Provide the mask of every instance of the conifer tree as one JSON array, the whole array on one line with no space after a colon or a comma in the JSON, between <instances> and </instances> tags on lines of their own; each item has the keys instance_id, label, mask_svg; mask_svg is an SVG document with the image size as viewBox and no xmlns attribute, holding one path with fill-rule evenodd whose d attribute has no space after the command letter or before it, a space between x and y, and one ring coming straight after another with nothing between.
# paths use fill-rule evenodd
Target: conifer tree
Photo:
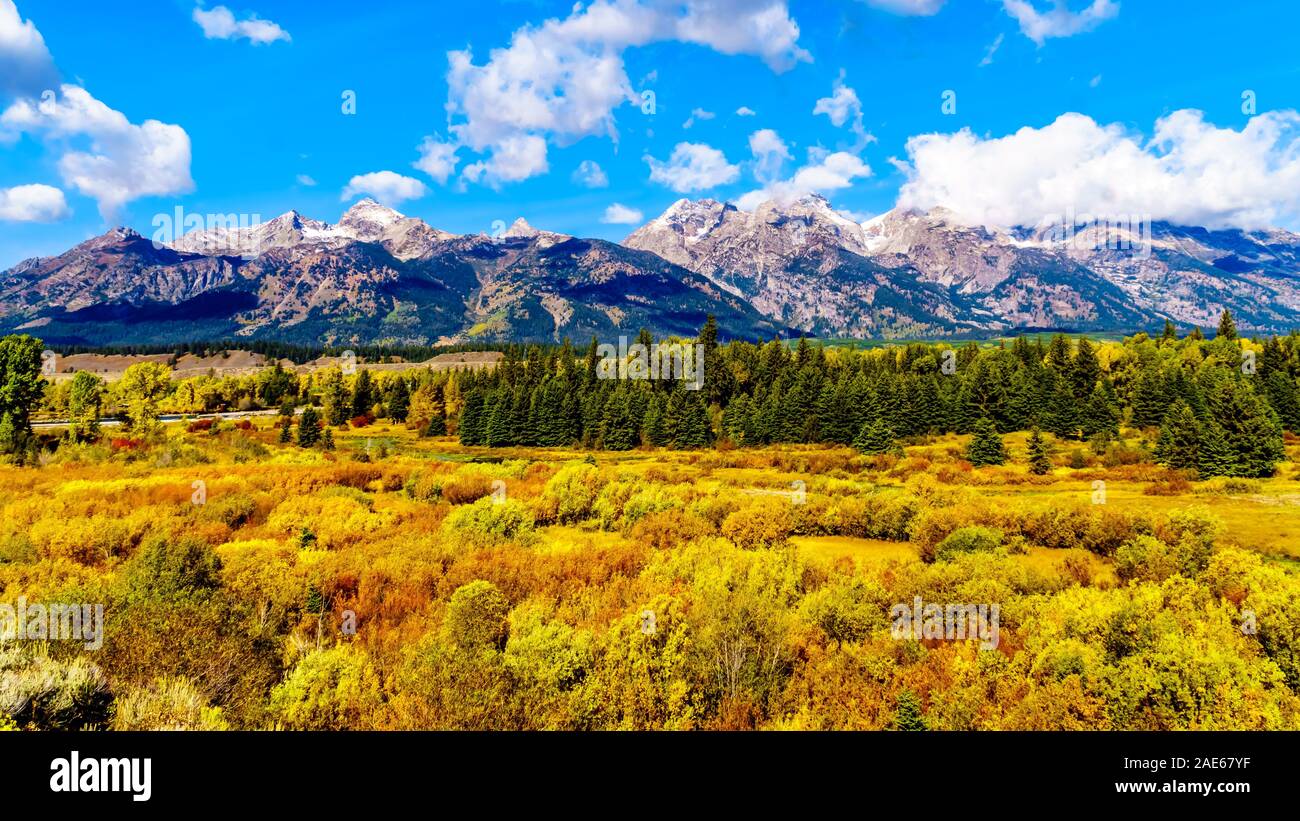
<instances>
[{"instance_id":1,"label":"conifer tree","mask_svg":"<svg viewBox=\"0 0 1300 821\"><path fill-rule=\"evenodd\" d=\"M891 427L885 419L878 418L865 424L853 442L853 446L862 453L868 455L874 455L890 453L900 454L902 450Z\"/></svg>"},{"instance_id":2,"label":"conifer tree","mask_svg":"<svg viewBox=\"0 0 1300 821\"><path fill-rule=\"evenodd\" d=\"M322 430L319 442L321 449L327 451L333 451L335 447L333 432L333 428L327 427Z\"/></svg>"},{"instance_id":3,"label":"conifer tree","mask_svg":"<svg viewBox=\"0 0 1300 821\"><path fill-rule=\"evenodd\" d=\"M976 467L992 465L1000 465L1006 462L1006 453L1004 444L995 424L991 419L982 418L975 423L974 435L966 451L966 460Z\"/></svg>"},{"instance_id":4,"label":"conifer tree","mask_svg":"<svg viewBox=\"0 0 1300 821\"><path fill-rule=\"evenodd\" d=\"M503 386L492 393L486 407L488 408L485 444L491 447L509 446L516 443L515 434L513 392Z\"/></svg>"},{"instance_id":5,"label":"conifer tree","mask_svg":"<svg viewBox=\"0 0 1300 821\"><path fill-rule=\"evenodd\" d=\"M365 369L360 369L354 378L351 396L351 416L356 417L368 414L375 403L375 398L373 392L373 382L370 372Z\"/></svg>"},{"instance_id":6,"label":"conifer tree","mask_svg":"<svg viewBox=\"0 0 1300 821\"><path fill-rule=\"evenodd\" d=\"M1158 462L1172 468L1182 470L1196 470L1199 464L1200 440L1200 425L1191 407L1183 399L1177 399L1163 419L1155 450L1155 455Z\"/></svg>"},{"instance_id":7,"label":"conifer tree","mask_svg":"<svg viewBox=\"0 0 1300 821\"><path fill-rule=\"evenodd\" d=\"M1229 309L1225 308L1221 315L1218 325L1216 338L1232 340L1237 338L1237 331L1234 319Z\"/></svg>"},{"instance_id":8,"label":"conifer tree","mask_svg":"<svg viewBox=\"0 0 1300 821\"><path fill-rule=\"evenodd\" d=\"M1080 427L1085 438L1099 437L1107 440L1115 438L1118 434L1119 411L1113 404L1105 387L1100 383L1095 386L1082 410L1080 421Z\"/></svg>"},{"instance_id":9,"label":"conifer tree","mask_svg":"<svg viewBox=\"0 0 1300 821\"><path fill-rule=\"evenodd\" d=\"M385 399L385 410L387 417L395 422L406 422L410 401L410 391L406 379L400 376L390 381Z\"/></svg>"},{"instance_id":10,"label":"conifer tree","mask_svg":"<svg viewBox=\"0 0 1300 821\"><path fill-rule=\"evenodd\" d=\"M709 414L703 398L695 390L684 401L684 412L676 433L675 444L678 449L691 449L707 447L712 442L712 433Z\"/></svg>"},{"instance_id":11,"label":"conifer tree","mask_svg":"<svg viewBox=\"0 0 1300 821\"><path fill-rule=\"evenodd\" d=\"M1102 377L1102 369L1095 349L1086 338L1080 338L1071 369L1071 382L1075 397L1080 401L1086 401L1091 394L1097 382Z\"/></svg>"},{"instance_id":12,"label":"conifer tree","mask_svg":"<svg viewBox=\"0 0 1300 821\"><path fill-rule=\"evenodd\" d=\"M1029 471L1035 475L1045 475L1051 472L1053 466L1050 457L1049 447L1039 428L1035 426L1031 431L1027 444Z\"/></svg>"},{"instance_id":13,"label":"conifer tree","mask_svg":"<svg viewBox=\"0 0 1300 821\"><path fill-rule=\"evenodd\" d=\"M440 407L428 420L420 434L423 437L438 437L447 435L447 426L445 412Z\"/></svg>"},{"instance_id":14,"label":"conifer tree","mask_svg":"<svg viewBox=\"0 0 1300 821\"><path fill-rule=\"evenodd\" d=\"M292 419L289 417L282 417L279 426L279 431L278 442L281 444L289 444L293 441L292 430Z\"/></svg>"},{"instance_id":15,"label":"conifer tree","mask_svg":"<svg viewBox=\"0 0 1300 821\"><path fill-rule=\"evenodd\" d=\"M486 423L485 402L483 392L475 387L466 397L461 411L459 423L459 430L460 444L468 446L476 446L486 444Z\"/></svg>"},{"instance_id":16,"label":"conifer tree","mask_svg":"<svg viewBox=\"0 0 1300 821\"><path fill-rule=\"evenodd\" d=\"M1201 478L1220 476L1236 476L1241 472L1231 445L1222 426L1212 420L1206 420L1200 429L1197 463L1197 471Z\"/></svg>"},{"instance_id":17,"label":"conifer tree","mask_svg":"<svg viewBox=\"0 0 1300 821\"><path fill-rule=\"evenodd\" d=\"M1164 380L1155 368L1148 367L1142 369L1134 383L1131 401L1132 411L1132 424L1137 427L1153 427L1159 425L1168 410L1169 400L1165 390Z\"/></svg>"},{"instance_id":18,"label":"conifer tree","mask_svg":"<svg viewBox=\"0 0 1300 821\"><path fill-rule=\"evenodd\" d=\"M605 449L615 451L628 450L640 445L640 427L639 420L635 418L630 392L625 385L621 385L613 391L609 400L605 405L601 431L601 442Z\"/></svg>"},{"instance_id":19,"label":"conifer tree","mask_svg":"<svg viewBox=\"0 0 1300 821\"><path fill-rule=\"evenodd\" d=\"M298 426L298 445L303 448L313 447L320 439L321 433L320 416L312 405L308 405L299 417Z\"/></svg>"}]
</instances>

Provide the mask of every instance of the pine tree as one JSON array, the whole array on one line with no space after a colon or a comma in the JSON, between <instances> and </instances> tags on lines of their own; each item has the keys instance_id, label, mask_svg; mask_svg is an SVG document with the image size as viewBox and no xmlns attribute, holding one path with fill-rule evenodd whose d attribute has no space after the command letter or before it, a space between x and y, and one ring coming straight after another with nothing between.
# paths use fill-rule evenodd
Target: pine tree
<instances>
[{"instance_id":1,"label":"pine tree","mask_svg":"<svg viewBox=\"0 0 1300 821\"><path fill-rule=\"evenodd\" d=\"M893 723L894 729L900 731L925 731L929 729L923 713L920 700L911 690L904 690L898 695Z\"/></svg>"},{"instance_id":2,"label":"pine tree","mask_svg":"<svg viewBox=\"0 0 1300 821\"><path fill-rule=\"evenodd\" d=\"M1029 471L1035 475L1045 475L1051 472L1053 467L1048 445L1039 429L1036 425L1032 430L1027 441Z\"/></svg>"},{"instance_id":3,"label":"pine tree","mask_svg":"<svg viewBox=\"0 0 1300 821\"><path fill-rule=\"evenodd\" d=\"M303 448L310 448L317 444L321 436L321 429L320 416L312 405L308 405L300 416L298 423L298 445Z\"/></svg>"},{"instance_id":4,"label":"pine tree","mask_svg":"<svg viewBox=\"0 0 1300 821\"><path fill-rule=\"evenodd\" d=\"M966 459L976 467L992 465L1000 465L1006 462L1006 453L1004 444L993 421L987 418L982 418L975 423L974 435L966 451Z\"/></svg>"},{"instance_id":5,"label":"pine tree","mask_svg":"<svg viewBox=\"0 0 1300 821\"><path fill-rule=\"evenodd\" d=\"M1086 338L1080 338L1072 365L1070 378L1075 397L1080 401L1086 401L1091 394L1097 382L1102 377L1102 369L1094 347Z\"/></svg>"},{"instance_id":6,"label":"pine tree","mask_svg":"<svg viewBox=\"0 0 1300 821\"><path fill-rule=\"evenodd\" d=\"M1212 420L1208 420L1201 426L1197 464L1198 475L1203 478L1218 476L1232 476L1239 475L1240 469L1234 452L1223 427Z\"/></svg>"},{"instance_id":7,"label":"pine tree","mask_svg":"<svg viewBox=\"0 0 1300 821\"><path fill-rule=\"evenodd\" d=\"M1175 401L1162 421L1155 451L1157 461L1171 468L1182 470L1196 470L1199 464L1200 440L1200 425L1190 406L1184 401L1180 399Z\"/></svg>"},{"instance_id":8,"label":"pine tree","mask_svg":"<svg viewBox=\"0 0 1300 821\"><path fill-rule=\"evenodd\" d=\"M332 428L327 427L322 431L319 443L322 450L329 451L333 451L335 447L333 432Z\"/></svg>"},{"instance_id":9,"label":"pine tree","mask_svg":"<svg viewBox=\"0 0 1300 821\"><path fill-rule=\"evenodd\" d=\"M280 444L288 444L292 442L292 421L290 417L283 417L279 425L279 436L278 440Z\"/></svg>"},{"instance_id":10,"label":"pine tree","mask_svg":"<svg viewBox=\"0 0 1300 821\"><path fill-rule=\"evenodd\" d=\"M1159 425L1168 409L1169 398L1165 390L1164 380L1155 368L1149 367L1142 369L1134 385L1131 399L1132 413L1132 424L1136 427L1146 428Z\"/></svg>"},{"instance_id":11,"label":"pine tree","mask_svg":"<svg viewBox=\"0 0 1300 821\"><path fill-rule=\"evenodd\" d=\"M1099 383L1093 389L1082 411L1080 422L1080 427L1085 438L1097 438L1108 440L1115 438L1118 434L1119 412L1111 400L1105 386Z\"/></svg>"},{"instance_id":12,"label":"pine tree","mask_svg":"<svg viewBox=\"0 0 1300 821\"><path fill-rule=\"evenodd\" d=\"M853 446L862 453L868 455L874 455L890 453L895 454L901 454L902 450L890 425L882 418L878 418L865 424L853 442Z\"/></svg>"},{"instance_id":13,"label":"pine tree","mask_svg":"<svg viewBox=\"0 0 1300 821\"><path fill-rule=\"evenodd\" d=\"M459 423L459 430L460 444L468 446L478 446L486 443L486 425L485 402L483 392L475 387L466 397L461 411Z\"/></svg>"},{"instance_id":14,"label":"pine tree","mask_svg":"<svg viewBox=\"0 0 1300 821\"><path fill-rule=\"evenodd\" d=\"M1232 340L1237 338L1237 331L1234 319L1230 311L1226 307L1221 315L1218 325L1216 338Z\"/></svg>"},{"instance_id":15,"label":"pine tree","mask_svg":"<svg viewBox=\"0 0 1300 821\"><path fill-rule=\"evenodd\" d=\"M661 393L650 398L644 419L645 438L648 443L655 447L662 447L667 445L669 441L664 424L664 415L666 411L665 400ZM729 411L747 397L740 395L729 406Z\"/></svg>"},{"instance_id":16,"label":"pine tree","mask_svg":"<svg viewBox=\"0 0 1300 821\"><path fill-rule=\"evenodd\" d=\"M350 403L352 416L356 417L368 414L375 403L373 384L370 372L365 369L360 369L354 378Z\"/></svg>"},{"instance_id":17,"label":"pine tree","mask_svg":"<svg viewBox=\"0 0 1300 821\"><path fill-rule=\"evenodd\" d=\"M487 405L490 409L488 413L485 442L490 447L501 447L516 444L513 405L513 392L503 387L493 392Z\"/></svg>"},{"instance_id":18,"label":"pine tree","mask_svg":"<svg viewBox=\"0 0 1300 821\"><path fill-rule=\"evenodd\" d=\"M1165 320L1161 340L1167 342L1172 342L1177 340L1176 328L1174 324L1171 320L1167 319Z\"/></svg>"},{"instance_id":19,"label":"pine tree","mask_svg":"<svg viewBox=\"0 0 1300 821\"><path fill-rule=\"evenodd\" d=\"M675 446L680 449L691 449L707 447L712 442L712 433L708 409L698 392L691 392L684 402L684 412L676 435Z\"/></svg>"},{"instance_id":20,"label":"pine tree","mask_svg":"<svg viewBox=\"0 0 1300 821\"><path fill-rule=\"evenodd\" d=\"M419 434L423 437L440 437L447 435L447 426L445 414L443 410L439 409L428 420L426 424Z\"/></svg>"},{"instance_id":21,"label":"pine tree","mask_svg":"<svg viewBox=\"0 0 1300 821\"><path fill-rule=\"evenodd\" d=\"M1224 442L1230 454L1227 460L1217 460L1217 453L1207 457L1204 452L1206 445L1203 441L1202 461L1213 466L1217 472L1211 475L1266 477L1273 475L1275 464L1285 459L1282 428L1277 416L1255 391L1250 379L1237 378L1224 380L1210 389L1206 397L1207 411L1207 426L1222 429Z\"/></svg>"},{"instance_id":22,"label":"pine tree","mask_svg":"<svg viewBox=\"0 0 1300 821\"><path fill-rule=\"evenodd\" d=\"M385 401L385 410L387 417L395 422L406 422L410 401L410 391L406 379L400 376L390 381Z\"/></svg>"},{"instance_id":23,"label":"pine tree","mask_svg":"<svg viewBox=\"0 0 1300 821\"><path fill-rule=\"evenodd\" d=\"M640 444L640 420L635 418L630 393L625 385L621 384L614 391L605 406L601 429L601 442L605 449L615 451L630 450Z\"/></svg>"},{"instance_id":24,"label":"pine tree","mask_svg":"<svg viewBox=\"0 0 1300 821\"><path fill-rule=\"evenodd\" d=\"M326 374L322 390L321 398L323 413L326 424L333 426L345 424L348 420L351 407L350 398L343 382L341 374L338 370L331 370Z\"/></svg>"}]
</instances>

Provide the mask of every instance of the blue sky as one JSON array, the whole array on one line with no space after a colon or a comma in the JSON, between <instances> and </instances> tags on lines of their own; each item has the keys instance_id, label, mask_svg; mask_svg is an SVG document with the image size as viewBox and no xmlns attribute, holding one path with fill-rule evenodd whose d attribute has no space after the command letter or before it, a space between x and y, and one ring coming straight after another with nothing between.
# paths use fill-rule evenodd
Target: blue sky
<instances>
[{"instance_id":1,"label":"blue sky","mask_svg":"<svg viewBox=\"0 0 1300 821\"><path fill-rule=\"evenodd\" d=\"M1255 227L1272 223L1295 229L1300 168L1295 139L1300 69L1294 46L1300 6L1280 0L1229 3L1207 0L946 0L612 0L575 8L572 3L519 0L487 4L236 1L227 8L174 0L147 0L123 6L69 0L0 0L0 269L29 256L57 253L118 223L149 234L159 213L240 213L270 218L291 209L329 222L367 192L448 232L488 232L521 216L540 228L617 240L679 198L709 196L743 203L816 191L858 219L896 205L955 205L978 220L1021 221L1057 207L1156 209L1155 217ZM443 149L417 168L426 139ZM496 57L522 29L526 43ZM355 92L355 115L342 111L348 91ZM645 91L653 92L653 112L642 112ZM998 140L1028 127L1021 143ZM574 176L585 161L601 173ZM1150 143L1164 117L1161 145Z\"/></svg>"}]
</instances>

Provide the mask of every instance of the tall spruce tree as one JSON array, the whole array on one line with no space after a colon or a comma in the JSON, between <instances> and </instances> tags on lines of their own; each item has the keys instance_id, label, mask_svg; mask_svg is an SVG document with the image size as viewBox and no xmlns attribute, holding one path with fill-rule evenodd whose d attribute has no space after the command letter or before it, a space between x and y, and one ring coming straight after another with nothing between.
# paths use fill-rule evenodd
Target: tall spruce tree
<instances>
[{"instance_id":1,"label":"tall spruce tree","mask_svg":"<svg viewBox=\"0 0 1300 821\"><path fill-rule=\"evenodd\" d=\"M966 451L966 459L974 466L1002 465L1006 460L1006 452L1004 444L995 424L991 419L982 418L976 422L974 429L974 435Z\"/></svg>"},{"instance_id":2,"label":"tall spruce tree","mask_svg":"<svg viewBox=\"0 0 1300 821\"><path fill-rule=\"evenodd\" d=\"M1051 461L1049 447L1039 428L1035 425L1032 429L1027 441L1027 450L1029 470L1033 475L1045 475L1051 472L1053 466Z\"/></svg>"},{"instance_id":3,"label":"tall spruce tree","mask_svg":"<svg viewBox=\"0 0 1300 821\"><path fill-rule=\"evenodd\" d=\"M868 455L874 455L890 453L901 454L902 450L892 428L884 418L878 418L865 424L853 442L853 446L862 453Z\"/></svg>"}]
</instances>

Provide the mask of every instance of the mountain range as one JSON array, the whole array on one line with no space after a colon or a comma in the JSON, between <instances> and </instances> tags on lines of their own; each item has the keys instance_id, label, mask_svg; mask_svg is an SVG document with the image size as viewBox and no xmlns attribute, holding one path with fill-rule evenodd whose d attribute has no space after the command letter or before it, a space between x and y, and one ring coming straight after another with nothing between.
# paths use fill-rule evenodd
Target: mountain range
<instances>
[{"instance_id":1,"label":"mountain range","mask_svg":"<svg viewBox=\"0 0 1300 821\"><path fill-rule=\"evenodd\" d=\"M814 195L786 202L768 201L748 212L715 200L681 200L619 243L536 230L521 219L497 236L450 234L367 199L356 203L333 225L291 212L256 226L193 231L168 244L119 227L53 257L29 259L0 274L0 332L30 332L51 343L90 346L210 340L271 339L314 345L421 344L632 337L644 326L659 335L693 334L711 313L726 337L751 338L798 335L894 339L994 335L1020 330L1129 331L1152 328L1167 318L1182 326L1213 326L1224 307L1232 310L1243 330L1284 332L1300 325L1300 236L1284 231L1210 230L1166 224L996 229L969 226L941 207L927 212L894 210L864 222L854 221Z\"/></svg>"}]
</instances>

